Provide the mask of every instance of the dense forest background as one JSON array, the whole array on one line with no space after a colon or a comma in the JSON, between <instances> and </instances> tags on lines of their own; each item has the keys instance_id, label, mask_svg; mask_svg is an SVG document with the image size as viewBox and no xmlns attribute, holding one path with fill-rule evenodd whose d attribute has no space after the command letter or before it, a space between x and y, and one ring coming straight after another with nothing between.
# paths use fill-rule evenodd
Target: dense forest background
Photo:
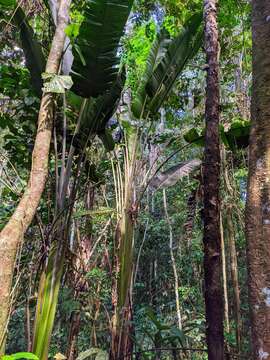
<instances>
[{"instance_id":1,"label":"dense forest background","mask_svg":"<svg viewBox=\"0 0 270 360\"><path fill-rule=\"evenodd\" d=\"M261 318L250 317L250 305L255 304L252 281L253 270L267 282L269 265L267 259L267 230L263 230L255 252L263 259L256 269L249 260L251 294L249 298L244 211L247 198L251 95L252 91L252 19L270 13L268 1L226 0L158 0L121 0L27 1L0 0L0 199L0 338L2 353L11 354L28 351L21 357L47 359L99 359L268 359L270 355L269 319L264 306L269 306L270 288L260 284ZM257 60L258 69L267 68L267 51L270 47L269 20L265 26L265 34ZM267 129L261 126L261 135L253 138L267 154ZM269 76L261 74L262 82L268 82L262 90L269 102ZM257 156L257 169L268 172L263 156ZM267 226L268 196L266 190L263 226ZM249 215L258 214L252 208L254 201L249 204ZM252 321L261 323L254 326L252 348L251 337ZM256 245L257 234L249 236Z\"/></svg>"}]
</instances>

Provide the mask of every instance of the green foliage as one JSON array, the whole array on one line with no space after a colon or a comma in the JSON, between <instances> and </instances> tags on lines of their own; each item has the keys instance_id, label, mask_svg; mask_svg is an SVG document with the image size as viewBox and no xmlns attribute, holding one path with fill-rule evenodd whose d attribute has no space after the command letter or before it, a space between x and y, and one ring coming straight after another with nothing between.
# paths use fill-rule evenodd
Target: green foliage
<instances>
[{"instance_id":1,"label":"green foliage","mask_svg":"<svg viewBox=\"0 0 270 360\"><path fill-rule=\"evenodd\" d=\"M20 32L20 37L21 43L26 61L26 65L30 73L31 77L31 81L34 89L37 95L41 96L42 80L41 75L45 68L45 59L42 50L41 46L37 40L32 28L26 18L26 16L21 8L22 7L18 7L14 14L14 21L18 28Z\"/></svg>"},{"instance_id":2,"label":"green foliage","mask_svg":"<svg viewBox=\"0 0 270 360\"><path fill-rule=\"evenodd\" d=\"M147 97L147 91L146 87L151 77L153 69L155 69L166 52L170 43L170 40L167 31L161 31L157 36L151 48L147 59L146 60L146 65L145 70L142 76L137 89L135 96L133 96L132 106L131 108L133 113L135 117L140 118L142 117L146 105Z\"/></svg>"},{"instance_id":3,"label":"green foliage","mask_svg":"<svg viewBox=\"0 0 270 360\"><path fill-rule=\"evenodd\" d=\"M148 337L152 340L153 344L156 348L160 348L168 346L175 347L183 347L187 346L188 336L185 335L183 331L179 330L177 327L167 324L163 322L157 317L152 308L147 308L143 311L147 317L154 326L151 331L146 328L143 330Z\"/></svg>"},{"instance_id":4,"label":"green foliage","mask_svg":"<svg viewBox=\"0 0 270 360\"><path fill-rule=\"evenodd\" d=\"M15 6L16 2L16 0L0 0L0 5L4 7L9 8Z\"/></svg>"},{"instance_id":5,"label":"green foliage","mask_svg":"<svg viewBox=\"0 0 270 360\"><path fill-rule=\"evenodd\" d=\"M168 34L165 30L162 30L153 44L148 57L146 68L141 80L135 97L132 106L132 110L135 116L139 118L143 116L146 107L151 113L156 114L169 93L176 79L187 63L197 52L202 43L202 32L200 29L202 18L202 13L192 15L176 38L170 41Z\"/></svg>"},{"instance_id":6,"label":"green foliage","mask_svg":"<svg viewBox=\"0 0 270 360\"><path fill-rule=\"evenodd\" d=\"M48 356L51 335L54 323L56 308L58 300L58 295L61 281L62 271L64 260L63 256L60 259L56 248L53 247L49 255L47 268L42 274L40 280L38 298L36 310L33 339L33 352L38 356L40 360L46 360ZM56 262L55 258L58 254L58 261Z\"/></svg>"},{"instance_id":7,"label":"green foliage","mask_svg":"<svg viewBox=\"0 0 270 360\"><path fill-rule=\"evenodd\" d=\"M171 89L176 79L189 60L192 59L199 49L202 44L202 31L200 27L202 20L202 14L200 13L194 15L184 24L183 29L180 33L171 43L165 55L160 60L157 66L154 68L149 81L146 86L147 93L151 100L149 105L149 109L152 113L156 113L167 96Z\"/></svg>"},{"instance_id":8,"label":"green foliage","mask_svg":"<svg viewBox=\"0 0 270 360\"><path fill-rule=\"evenodd\" d=\"M235 151L238 149L242 149L247 147L249 143L250 121L235 118L231 124L228 130L224 130L223 125L220 125L220 136L223 143L229 150ZM192 128L186 132L183 136L186 142L202 147L204 146L205 142L204 135L205 137L205 129L199 128Z\"/></svg>"},{"instance_id":9,"label":"green foliage","mask_svg":"<svg viewBox=\"0 0 270 360\"><path fill-rule=\"evenodd\" d=\"M79 34L76 39L76 46L73 50L74 60L72 68L72 77L74 84L72 90L77 94L83 97L87 98L91 96L96 97L102 94L111 88L112 84L117 80L118 72L119 58L117 54L120 40L123 34L125 25L131 9L133 0L110 1L106 0L99 0L85 1L84 12L84 19L80 25Z\"/></svg>"},{"instance_id":10,"label":"green foliage","mask_svg":"<svg viewBox=\"0 0 270 360\"><path fill-rule=\"evenodd\" d=\"M106 127L107 123L114 113L118 104L125 80L125 75L122 71L118 76L115 82L109 91L95 99L93 98L88 99L82 107L81 111L80 128L77 134L74 142L74 146L78 148L83 149L86 144L93 136L97 134L101 139L104 144L105 148L109 151L113 150L114 146L114 142L111 135L109 131Z\"/></svg>"},{"instance_id":11,"label":"green foliage","mask_svg":"<svg viewBox=\"0 0 270 360\"><path fill-rule=\"evenodd\" d=\"M145 24L134 26L132 33L129 37L127 36L123 39L124 45L124 52L122 58L122 62L127 65L128 70L127 85L131 87L132 90L135 94L137 91L137 87L138 83L142 78L144 72L147 66L147 60L152 44L155 39L156 35L156 26L155 21L151 20Z\"/></svg>"},{"instance_id":12,"label":"green foliage","mask_svg":"<svg viewBox=\"0 0 270 360\"><path fill-rule=\"evenodd\" d=\"M28 352L19 352L14 354L8 355L6 355L0 356L1 360L15 360L24 359L35 360L39 360L39 359L35 354Z\"/></svg>"}]
</instances>

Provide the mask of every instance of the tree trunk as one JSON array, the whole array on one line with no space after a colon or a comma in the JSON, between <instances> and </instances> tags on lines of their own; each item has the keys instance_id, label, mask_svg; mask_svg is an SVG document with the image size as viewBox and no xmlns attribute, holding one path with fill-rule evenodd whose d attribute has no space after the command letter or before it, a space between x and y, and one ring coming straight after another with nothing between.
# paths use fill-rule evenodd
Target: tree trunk
<instances>
[{"instance_id":1,"label":"tree trunk","mask_svg":"<svg viewBox=\"0 0 270 360\"><path fill-rule=\"evenodd\" d=\"M79 334L81 321L81 315L80 311L74 311L72 315L71 322L71 324L69 332L68 341L67 360L74 360L77 356L77 339Z\"/></svg>"},{"instance_id":2,"label":"tree trunk","mask_svg":"<svg viewBox=\"0 0 270 360\"><path fill-rule=\"evenodd\" d=\"M233 288L234 298L234 312L236 324L236 339L238 354L241 350L241 323L240 300L239 287L238 274L237 253L236 251L234 231L234 227L232 214L232 210L231 206L228 206L227 213L227 224L228 240L230 256L230 260L231 276Z\"/></svg>"},{"instance_id":3,"label":"tree trunk","mask_svg":"<svg viewBox=\"0 0 270 360\"><path fill-rule=\"evenodd\" d=\"M166 221L168 225L169 231L169 235L170 239L169 243L170 253L173 271L174 277L174 289L175 293L176 309L178 325L179 330L182 330L182 319L180 303L179 294L179 279L177 271L177 266L175 257L173 251L173 237L172 226L168 212L166 191L167 190L163 189L163 200L165 215Z\"/></svg>"},{"instance_id":4,"label":"tree trunk","mask_svg":"<svg viewBox=\"0 0 270 360\"><path fill-rule=\"evenodd\" d=\"M252 121L250 137L249 160L248 191L246 209L246 227L247 249L249 294L249 300L251 319L252 345L253 359L270 359L270 181L270 100L270 59L269 55L270 51L270 23L269 19L270 11L270 4L269 0L252 0L252 27L253 49L253 87L251 109L251 117Z\"/></svg>"},{"instance_id":5,"label":"tree trunk","mask_svg":"<svg viewBox=\"0 0 270 360\"><path fill-rule=\"evenodd\" d=\"M227 275L226 268L227 270L226 262L227 264L226 257L225 246L223 225L222 214L221 215L220 220L221 240L221 244L222 264L222 276L223 284L224 304L224 315L225 329L228 334L230 332L229 313L228 289L227 284Z\"/></svg>"},{"instance_id":6,"label":"tree trunk","mask_svg":"<svg viewBox=\"0 0 270 360\"><path fill-rule=\"evenodd\" d=\"M38 119L38 126L32 158L32 166L27 187L14 213L0 234L0 300L1 304L0 319L0 344L4 344L5 335L6 333L10 307L10 294L12 283L13 272L17 249L23 239L24 234L29 226L34 216L44 189L48 170L48 157L52 132L54 111L54 99L55 97L53 93L43 93L41 101ZM68 21L68 13L70 0L62 0L60 4L58 16L58 25L56 29L46 66L46 73L58 74L66 36L64 31Z\"/></svg>"},{"instance_id":7,"label":"tree trunk","mask_svg":"<svg viewBox=\"0 0 270 360\"><path fill-rule=\"evenodd\" d=\"M204 7L205 33L205 46L207 65L206 105L205 108L206 126L205 143L205 155L203 173L204 195L204 248L205 294L206 318L206 332L209 360L224 360L223 310L223 296L221 280L222 271L221 258L220 210L219 190L220 166L219 127L219 75L218 54L219 50L216 12L217 0L204 0Z\"/></svg>"}]
</instances>

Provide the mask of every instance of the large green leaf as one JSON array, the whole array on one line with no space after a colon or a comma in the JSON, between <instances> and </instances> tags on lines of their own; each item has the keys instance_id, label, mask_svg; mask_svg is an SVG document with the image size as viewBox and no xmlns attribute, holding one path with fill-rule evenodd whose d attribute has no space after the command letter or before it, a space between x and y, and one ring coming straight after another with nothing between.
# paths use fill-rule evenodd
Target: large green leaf
<instances>
[{"instance_id":1,"label":"large green leaf","mask_svg":"<svg viewBox=\"0 0 270 360\"><path fill-rule=\"evenodd\" d=\"M141 79L136 93L132 100L131 109L135 117L140 118L143 114L146 103L147 95L146 90L146 86L150 79L152 75L153 71L159 62L166 52L171 41L168 31L162 30L156 37L155 41L154 41L149 53L146 63L146 67Z\"/></svg>"},{"instance_id":2,"label":"large green leaf","mask_svg":"<svg viewBox=\"0 0 270 360\"><path fill-rule=\"evenodd\" d=\"M34 32L32 28L28 22L26 17L22 9L19 6L14 14L13 20L16 25L20 31L20 35L21 45L24 52L26 62L26 66L30 72L32 85L38 95L41 96L42 92L42 80L41 75L45 68L45 59L42 50L41 46L37 40L35 36Z\"/></svg>"},{"instance_id":3,"label":"large green leaf","mask_svg":"<svg viewBox=\"0 0 270 360\"><path fill-rule=\"evenodd\" d=\"M201 25L202 21L202 13L197 13L191 17L183 27L183 28L179 35L172 41L166 53L154 70L146 86L147 95L152 99L149 105L149 109L152 113L156 113L167 96L171 89L175 81L189 60L192 59L199 49L202 44L203 33Z\"/></svg>"},{"instance_id":4,"label":"large green leaf","mask_svg":"<svg viewBox=\"0 0 270 360\"><path fill-rule=\"evenodd\" d=\"M73 47L74 62L72 68L72 77L74 85L72 90L77 94L83 97L87 98L91 96L96 97L102 94L112 86L116 79L118 74L119 57L117 55L120 39L124 32L125 25L132 6L133 0L87 0L85 5L84 18L79 30L79 34Z\"/></svg>"},{"instance_id":5,"label":"large green leaf","mask_svg":"<svg viewBox=\"0 0 270 360\"><path fill-rule=\"evenodd\" d=\"M225 146L232 151L237 151L235 150L245 148L249 145L250 121L247 120L235 119L230 126L230 128L225 131L223 126L224 125L220 124L219 129L219 134L222 141ZM205 128L192 128L186 132L183 137L184 137L185 141L191 144L204 147L205 143Z\"/></svg>"},{"instance_id":6,"label":"large green leaf","mask_svg":"<svg viewBox=\"0 0 270 360\"><path fill-rule=\"evenodd\" d=\"M234 151L238 149L245 148L249 145L249 138L250 130L251 126L250 121L246 120L236 119L231 125L229 130L225 133L228 145L232 151Z\"/></svg>"},{"instance_id":7,"label":"large green leaf","mask_svg":"<svg viewBox=\"0 0 270 360\"><path fill-rule=\"evenodd\" d=\"M80 130L76 136L74 145L78 148L83 148L91 135L98 135L101 139L103 141L104 145L107 150L112 150L114 145L113 140L106 128L107 123L114 113L117 107L124 84L125 80L125 76L122 71L109 91L95 99L91 98L87 100L81 116L81 123Z\"/></svg>"},{"instance_id":8,"label":"large green leaf","mask_svg":"<svg viewBox=\"0 0 270 360\"><path fill-rule=\"evenodd\" d=\"M15 360L24 359L35 360L39 360L39 359L35 354L28 352L19 352L9 355L3 355L1 358L1 360Z\"/></svg>"}]
</instances>

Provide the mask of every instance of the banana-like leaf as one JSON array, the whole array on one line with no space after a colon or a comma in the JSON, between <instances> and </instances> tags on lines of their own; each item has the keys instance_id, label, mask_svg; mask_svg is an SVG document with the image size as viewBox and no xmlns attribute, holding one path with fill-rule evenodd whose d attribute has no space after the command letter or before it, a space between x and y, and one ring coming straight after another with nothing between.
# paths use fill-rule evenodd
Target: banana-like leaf
<instances>
[{"instance_id":1,"label":"banana-like leaf","mask_svg":"<svg viewBox=\"0 0 270 360\"><path fill-rule=\"evenodd\" d=\"M202 20L202 12L195 14L187 21L180 33L171 43L166 53L154 70L146 86L147 95L152 99L149 105L149 109L152 113L156 113L159 109L162 103L166 98L172 87L175 81L189 60L193 58L201 46L202 44L203 34L201 26Z\"/></svg>"},{"instance_id":2,"label":"banana-like leaf","mask_svg":"<svg viewBox=\"0 0 270 360\"><path fill-rule=\"evenodd\" d=\"M149 53L146 63L146 67L139 84L136 94L132 100L131 109L133 114L136 118L140 118L143 114L146 103L147 96L146 87L147 83L149 82L152 75L153 69L155 69L157 65L161 59L165 54L171 41L168 31L162 30L156 37L155 41L154 41Z\"/></svg>"},{"instance_id":3,"label":"banana-like leaf","mask_svg":"<svg viewBox=\"0 0 270 360\"><path fill-rule=\"evenodd\" d=\"M28 22L26 17L22 9L18 7L14 15L13 20L16 25L20 31L20 35L21 45L24 52L26 62L26 66L30 72L32 85L37 94L41 97L42 91L42 79L41 75L45 69L45 59L42 50L41 46L35 37L34 32L32 28Z\"/></svg>"},{"instance_id":4,"label":"banana-like leaf","mask_svg":"<svg viewBox=\"0 0 270 360\"><path fill-rule=\"evenodd\" d=\"M251 125L250 122L251 121L238 119L234 121L231 125L229 130L225 133L227 144L226 144L232 151L236 151L237 149L241 149L246 148L249 144L249 137Z\"/></svg>"},{"instance_id":5,"label":"banana-like leaf","mask_svg":"<svg viewBox=\"0 0 270 360\"><path fill-rule=\"evenodd\" d=\"M235 150L246 148L249 144L250 122L251 121L238 119L233 121L229 129L225 131L224 126L220 123L219 132L220 138L226 148L230 149L232 151L237 151ZM200 147L204 147L205 143L205 128L192 128L186 132L183 137L188 144L193 144Z\"/></svg>"},{"instance_id":6,"label":"banana-like leaf","mask_svg":"<svg viewBox=\"0 0 270 360\"><path fill-rule=\"evenodd\" d=\"M112 134L110 130L106 128L103 132L98 135L101 141L102 141L105 148L107 152L112 151L113 151L115 145L114 140Z\"/></svg>"},{"instance_id":7,"label":"banana-like leaf","mask_svg":"<svg viewBox=\"0 0 270 360\"><path fill-rule=\"evenodd\" d=\"M92 98L88 99L85 106L82 114L81 125L81 129L76 137L75 147L82 148L84 147L86 142L91 135L98 135L104 143L105 148L109 151L113 150L114 144L111 134L106 129L107 123L114 113L117 107L124 84L125 80L125 75L122 71L111 88L110 91L101 96L96 99Z\"/></svg>"},{"instance_id":8,"label":"banana-like leaf","mask_svg":"<svg viewBox=\"0 0 270 360\"><path fill-rule=\"evenodd\" d=\"M87 0L85 6L84 19L79 30L79 34L73 47L73 51L74 59L71 73L74 85L72 90L77 94L86 98L91 97L97 97L102 94L112 86L116 79L118 74L119 57L117 55L120 39L124 32L125 25L129 15L132 6L133 0Z\"/></svg>"},{"instance_id":9,"label":"banana-like leaf","mask_svg":"<svg viewBox=\"0 0 270 360\"><path fill-rule=\"evenodd\" d=\"M153 177L150 182L150 186L157 190L158 189L162 189L175 185L179 180L188 175L199 168L201 164L201 160L197 159L193 159L193 160L178 164L170 168L164 172L162 172Z\"/></svg>"}]
</instances>

